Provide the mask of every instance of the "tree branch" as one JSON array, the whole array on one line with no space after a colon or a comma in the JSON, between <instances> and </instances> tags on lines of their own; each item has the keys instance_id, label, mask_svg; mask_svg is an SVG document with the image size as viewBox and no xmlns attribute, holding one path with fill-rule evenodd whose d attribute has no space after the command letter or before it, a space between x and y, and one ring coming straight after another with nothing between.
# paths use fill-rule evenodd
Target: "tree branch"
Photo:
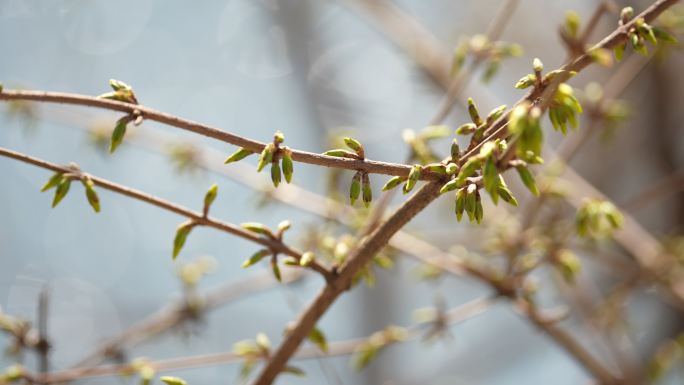
<instances>
[{"instance_id":1,"label":"tree branch","mask_svg":"<svg viewBox=\"0 0 684 385\"><path fill-rule=\"evenodd\" d=\"M50 384L67 382L91 378L119 375L131 370L131 364L106 365L90 368L75 368L52 372L44 375L29 374L30 379L37 384ZM225 364L232 364L241 362L243 358L231 351L225 352L152 361L148 364L159 372L163 372ZM294 358L300 360L315 359L328 357L349 355L355 353L359 347L366 343L369 338L358 338L350 340L328 343L328 352L323 354L317 346L308 346L301 349ZM495 303L496 299L488 297L473 300L449 310L444 314L446 323L451 326L460 323L475 317L483 313ZM402 341L394 340L386 345L414 340L422 335L423 325L417 324L408 327L408 338ZM1 379L0 384L4 384Z\"/></svg>"},{"instance_id":2,"label":"tree branch","mask_svg":"<svg viewBox=\"0 0 684 385\"><path fill-rule=\"evenodd\" d=\"M215 219L171 202L140 191L88 174L82 173L89 176L96 186L130 197L188 218L200 225L214 228L267 247L273 251L300 259L302 253L286 245L281 241L259 236L236 225ZM56 172L68 174L74 172L73 168L52 163L14 151L0 147L0 155ZM318 263L311 263L310 268L319 273L327 280L332 279L332 273Z\"/></svg>"},{"instance_id":3,"label":"tree branch","mask_svg":"<svg viewBox=\"0 0 684 385\"><path fill-rule=\"evenodd\" d=\"M256 153L260 153L266 145L265 143L236 135L220 129L178 117L143 106L84 95L64 93L39 91L9 90L3 90L0 94L0 100L20 100L67 104L99 108L131 114L137 111L146 119L155 121L248 149ZM330 156L292 149L292 160L304 163L351 170L360 170L370 173L382 174L394 176L407 176L412 166L371 160L367 159L361 160ZM426 172L422 180L434 180L438 178L437 174Z\"/></svg>"}]
</instances>

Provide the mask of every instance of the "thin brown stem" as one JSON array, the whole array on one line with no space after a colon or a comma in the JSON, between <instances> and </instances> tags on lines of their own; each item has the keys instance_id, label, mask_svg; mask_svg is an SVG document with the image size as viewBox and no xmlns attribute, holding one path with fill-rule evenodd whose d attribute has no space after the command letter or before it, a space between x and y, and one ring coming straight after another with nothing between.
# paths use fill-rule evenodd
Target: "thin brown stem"
<instances>
[{"instance_id":1,"label":"thin brown stem","mask_svg":"<svg viewBox=\"0 0 684 385\"><path fill-rule=\"evenodd\" d=\"M275 239L259 236L236 225L215 219L202 213L187 208L144 192L137 190L88 174L95 185L120 194L130 197L188 218L198 225L211 227L228 233L264 246L276 252L300 259L302 253ZM0 155L59 173L69 174L74 172L73 168L56 164L4 148L0 148ZM312 263L311 269L321 274L329 281L333 274L318 263Z\"/></svg>"},{"instance_id":2,"label":"thin brown stem","mask_svg":"<svg viewBox=\"0 0 684 385\"><path fill-rule=\"evenodd\" d=\"M101 108L131 114L137 111L146 119L158 122L189 131L250 150L257 153L261 152L267 144L247 138L213 127L178 117L140 105L132 104L84 95L53 92L16 90L3 90L0 94L0 100L20 100L67 104ZM304 163L351 170L362 170L366 172L396 176L407 176L412 166L364 159L364 160L329 156L310 152L291 149L293 160ZM437 176L431 173L425 173L423 180L435 180Z\"/></svg>"},{"instance_id":3,"label":"thin brown stem","mask_svg":"<svg viewBox=\"0 0 684 385\"><path fill-rule=\"evenodd\" d=\"M549 335L573 357L593 374L603 385L618 384L618 379L608 370L589 352L580 345L574 337L556 325L555 322L550 322L543 317L538 311L535 306L527 302L521 301L517 301L517 308L524 314L539 328Z\"/></svg>"},{"instance_id":4,"label":"thin brown stem","mask_svg":"<svg viewBox=\"0 0 684 385\"><path fill-rule=\"evenodd\" d=\"M130 347L172 328L185 320L188 313L186 301L175 301L132 325L119 335L111 338L85 357L80 360L74 366L81 369L96 364L110 354L126 347ZM285 269L282 273L282 282L277 282L270 272L261 272L231 283L225 284L209 290L197 298L202 305L202 312L210 311L233 301L270 289L279 284L287 284L298 281L302 276L301 270L295 269Z\"/></svg>"},{"instance_id":5,"label":"thin brown stem","mask_svg":"<svg viewBox=\"0 0 684 385\"><path fill-rule=\"evenodd\" d=\"M233 364L242 362L243 358L232 352L217 353L183 357L149 362L149 365L159 372L164 372L226 364ZM51 384L100 377L113 376L130 370L132 365L125 364L121 365L106 365L90 368L74 368L48 373L44 375L29 375L36 384ZM303 360L325 358L325 357L349 355L355 353L360 346L367 342L368 338L357 338L352 340L333 342L329 343L328 352L324 353L314 346L307 346L300 349L293 359ZM448 325L455 325L477 316L483 313L494 304L496 300L490 297L486 297L473 300L449 310L444 314ZM409 334L407 339L400 341L392 341L391 344L414 340L422 335L423 328L419 325L412 325L407 328Z\"/></svg>"},{"instance_id":6,"label":"thin brown stem","mask_svg":"<svg viewBox=\"0 0 684 385\"><path fill-rule=\"evenodd\" d=\"M461 90L464 88L471 77L472 72L485 60L485 56L479 55L471 62L469 67L460 72L453 81L449 81L449 85L447 88L447 92L438 111L432 119L430 123L432 125L438 124L444 120L452 110ZM488 41L493 41L498 39L506 26L519 2L518 0L506 0L499 10L487 29L486 36Z\"/></svg>"},{"instance_id":7,"label":"thin brown stem","mask_svg":"<svg viewBox=\"0 0 684 385\"><path fill-rule=\"evenodd\" d=\"M663 178L656 182L647 184L643 190L625 200L620 206L625 210L634 212L643 208L650 204L656 202L660 199L677 193L684 190L684 169L680 169L680 170Z\"/></svg>"}]
</instances>

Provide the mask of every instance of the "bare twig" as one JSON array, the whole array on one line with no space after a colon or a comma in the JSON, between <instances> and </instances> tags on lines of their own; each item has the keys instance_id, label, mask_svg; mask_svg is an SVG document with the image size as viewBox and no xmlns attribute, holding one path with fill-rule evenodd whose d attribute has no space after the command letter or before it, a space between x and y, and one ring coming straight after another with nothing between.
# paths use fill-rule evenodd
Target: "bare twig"
<instances>
[{"instance_id":1,"label":"bare twig","mask_svg":"<svg viewBox=\"0 0 684 385\"><path fill-rule=\"evenodd\" d=\"M232 364L242 362L243 358L231 351L155 361L147 363L158 372L166 372L194 368L205 367L223 364ZM89 368L74 368L48 373L44 375L28 375L35 384L49 384L66 382L97 377L114 376L131 370L131 366L127 364L121 365L106 365ZM301 349L293 359L303 360L323 358L331 356L343 356L355 353L360 346L367 342L367 338L359 338L350 340L329 343L328 352L323 354L318 347L308 346ZM454 325L475 317L483 313L495 303L495 299L488 297L476 299L451 309L445 313L446 320L449 325ZM415 340L422 334L423 328L419 325L413 325L408 328L408 337L405 341ZM403 341L393 341L389 344L394 344ZM0 384L4 383L0 379Z\"/></svg>"},{"instance_id":2,"label":"bare twig","mask_svg":"<svg viewBox=\"0 0 684 385\"><path fill-rule=\"evenodd\" d=\"M83 369L88 366L92 366L112 353L121 349L126 346L132 346L172 328L182 322L187 314L187 304L183 301L176 301L148 316L142 320L132 325L119 335L110 339L78 362L74 366ZM213 289L208 290L205 294L199 296L199 300L202 305L202 311L205 312L219 307L237 299L241 299L253 294L270 289L279 284L270 272L261 272L238 281L222 285ZM301 270L293 269L285 269L282 276L282 284L294 283L302 277Z\"/></svg>"},{"instance_id":3,"label":"bare twig","mask_svg":"<svg viewBox=\"0 0 684 385\"><path fill-rule=\"evenodd\" d=\"M50 341L48 335L48 325L49 303L49 293L47 287L45 287L40 291L38 311L38 340L35 348L39 357L39 370L42 374L48 372L50 367L49 363Z\"/></svg>"},{"instance_id":4,"label":"bare twig","mask_svg":"<svg viewBox=\"0 0 684 385\"><path fill-rule=\"evenodd\" d=\"M646 188L624 201L620 206L625 210L633 212L643 208L648 205L658 201L658 199L666 197L670 195L675 194L684 190L684 169L680 169L680 170L663 178L658 181L646 185Z\"/></svg>"}]
</instances>

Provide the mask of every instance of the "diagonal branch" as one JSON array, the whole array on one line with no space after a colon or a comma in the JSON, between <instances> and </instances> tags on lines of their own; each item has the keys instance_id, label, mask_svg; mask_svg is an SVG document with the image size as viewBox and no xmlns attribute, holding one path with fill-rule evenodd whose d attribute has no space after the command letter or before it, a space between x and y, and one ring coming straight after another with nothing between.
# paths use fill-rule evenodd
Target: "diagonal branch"
<instances>
[{"instance_id":1,"label":"diagonal branch","mask_svg":"<svg viewBox=\"0 0 684 385\"><path fill-rule=\"evenodd\" d=\"M47 384L60 383L91 378L118 375L132 370L130 363L122 365L106 365L90 368L75 368L51 372L44 375L27 375L36 384ZM162 372L211 366L222 364L232 364L242 362L243 358L231 351L176 358L148 362L157 371ZM348 355L355 353L357 349L367 342L369 338L357 338L349 340L328 343L328 353L322 353L318 347L309 346L300 350L294 359L303 360ZM497 302L495 298L485 297L472 300L466 303L448 310L444 315L444 322L448 325L455 325L482 314ZM415 340L423 334L424 328L422 324L415 324L407 327L408 335L406 339L389 341L387 346L405 341ZM0 384L4 384L1 379Z\"/></svg>"},{"instance_id":2,"label":"diagonal branch","mask_svg":"<svg viewBox=\"0 0 684 385\"><path fill-rule=\"evenodd\" d=\"M19 100L66 104L93 107L132 114L139 114L146 119L169 125L205 136L227 143L242 147L257 153L261 152L267 144L247 138L213 127L161 112L145 106L127 103L84 95L54 92L14 90L3 90L0 94L0 100ZM365 172L397 176L407 176L411 169L409 165L390 163L366 159L362 160L328 156L310 152L292 149L292 160L304 163L351 170L360 170ZM435 180L437 175L430 173L425 173L422 179L429 180Z\"/></svg>"},{"instance_id":3,"label":"diagonal branch","mask_svg":"<svg viewBox=\"0 0 684 385\"><path fill-rule=\"evenodd\" d=\"M366 238L362 242L342 268L339 275L323 289L296 322L295 326L286 339L279 347L257 379L254 385L266 385L271 384L320 318L349 284L352 278L391 237L395 233L438 196L440 187L438 182L429 182L404 203L396 212ZM559 76L557 82L551 82L548 86L535 89L519 102L527 101L532 102L541 98L541 103L547 103L560 82L566 80L566 76ZM627 31L635 22L633 21L617 29L593 48L611 48L627 40L628 36ZM634 19L642 18L649 22L669 7L675 4L677 0L658 0ZM561 69L568 71L581 71L594 61L589 54L585 53ZM498 137L506 137L507 114L494 123L492 132L481 144ZM591 371L603 383L613 383L616 379L605 371ZM479 151L479 146L476 146L458 161L461 166L475 151Z\"/></svg>"},{"instance_id":4,"label":"diagonal branch","mask_svg":"<svg viewBox=\"0 0 684 385\"><path fill-rule=\"evenodd\" d=\"M286 245L281 241L259 236L236 225L206 216L201 213L141 191L130 188L89 174L94 184L105 189L139 200L185 217L200 225L214 228L264 246L275 252L281 253L299 259L302 253ZM56 172L68 174L74 172L73 168L52 163L14 151L0 147L0 155ZM311 269L321 274L329 281L332 277L332 273L318 263L311 263Z\"/></svg>"}]
</instances>

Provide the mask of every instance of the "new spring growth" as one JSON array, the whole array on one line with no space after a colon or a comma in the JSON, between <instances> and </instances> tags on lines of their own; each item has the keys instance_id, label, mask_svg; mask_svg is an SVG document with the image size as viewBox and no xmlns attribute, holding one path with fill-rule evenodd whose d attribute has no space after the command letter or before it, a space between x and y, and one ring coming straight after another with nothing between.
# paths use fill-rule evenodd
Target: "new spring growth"
<instances>
[{"instance_id":1,"label":"new spring growth","mask_svg":"<svg viewBox=\"0 0 684 385\"><path fill-rule=\"evenodd\" d=\"M261 249L263 250L260 250L255 253L242 263L242 268L246 268L251 266L259 262L265 257L271 255L272 253L271 251L266 249Z\"/></svg>"},{"instance_id":2,"label":"new spring growth","mask_svg":"<svg viewBox=\"0 0 684 385\"><path fill-rule=\"evenodd\" d=\"M619 210L615 207L613 203L609 201L597 199L587 199L578 210L576 216L576 229L579 236L598 239L607 237L612 235L613 231L619 229L622 225L623 221L623 217Z\"/></svg>"},{"instance_id":3,"label":"new spring growth","mask_svg":"<svg viewBox=\"0 0 684 385\"><path fill-rule=\"evenodd\" d=\"M323 353L327 353L328 347L327 339L325 335L318 327L314 327L309 334L307 338L320 349Z\"/></svg>"},{"instance_id":4,"label":"new spring growth","mask_svg":"<svg viewBox=\"0 0 684 385\"><path fill-rule=\"evenodd\" d=\"M228 156L224 162L224 164L227 164L241 160L254 153L253 151L241 147L235 152L229 156Z\"/></svg>"},{"instance_id":5,"label":"new spring growth","mask_svg":"<svg viewBox=\"0 0 684 385\"><path fill-rule=\"evenodd\" d=\"M358 171L354 174L350 187L350 194L349 192L350 201L351 205L355 205L354 204L358 198L361 192L361 187L362 171Z\"/></svg>"},{"instance_id":6,"label":"new spring growth","mask_svg":"<svg viewBox=\"0 0 684 385\"><path fill-rule=\"evenodd\" d=\"M343 139L346 145L351 149L355 151L358 156L362 159L365 158L364 148L363 147L361 143L355 139L350 137L345 137Z\"/></svg>"},{"instance_id":7,"label":"new spring growth","mask_svg":"<svg viewBox=\"0 0 684 385\"><path fill-rule=\"evenodd\" d=\"M472 121L476 126L480 126L483 122L481 118L478 110L472 98L468 98L468 110L470 117Z\"/></svg>"},{"instance_id":8,"label":"new spring growth","mask_svg":"<svg viewBox=\"0 0 684 385\"><path fill-rule=\"evenodd\" d=\"M173 248L172 257L174 261L179 254L183 247L186 241L188 236L193 228L197 224L193 221L189 220L180 224L177 228L173 243Z\"/></svg>"},{"instance_id":9,"label":"new spring growth","mask_svg":"<svg viewBox=\"0 0 684 385\"><path fill-rule=\"evenodd\" d=\"M419 179L420 179L422 166L420 165L414 165L411 169L408 176L406 183L404 185L403 189L403 193L406 194L412 190Z\"/></svg>"},{"instance_id":10,"label":"new spring growth","mask_svg":"<svg viewBox=\"0 0 684 385\"><path fill-rule=\"evenodd\" d=\"M628 30L629 41L634 51L647 57L648 53L645 43L647 41L655 46L660 42L671 43L676 43L677 39L663 29L649 25L643 18L635 20L633 26ZM630 7L626 7L621 11L619 23L621 27L625 25L634 17L634 10ZM622 60L628 43L626 42L614 47L614 52L617 62Z\"/></svg>"},{"instance_id":11,"label":"new spring growth","mask_svg":"<svg viewBox=\"0 0 684 385\"><path fill-rule=\"evenodd\" d=\"M44 192L52 188L56 188L55 194L53 198L52 204L52 208L56 207L67 194L70 188L71 179L63 173L55 173L46 183L39 191Z\"/></svg>"},{"instance_id":12,"label":"new spring growth","mask_svg":"<svg viewBox=\"0 0 684 385\"><path fill-rule=\"evenodd\" d=\"M264 148L261 153L257 166L257 172L260 172L268 164L272 162L273 158L276 148L273 143L268 143Z\"/></svg>"},{"instance_id":13,"label":"new spring growth","mask_svg":"<svg viewBox=\"0 0 684 385\"><path fill-rule=\"evenodd\" d=\"M571 251L567 249L561 249L552 254L551 258L553 265L558 272L568 284L574 284L577 276L581 270L581 263L578 257Z\"/></svg>"},{"instance_id":14,"label":"new spring growth","mask_svg":"<svg viewBox=\"0 0 684 385\"><path fill-rule=\"evenodd\" d=\"M568 38L573 39L577 39L580 25L580 16L574 11L568 11L565 15L564 28L563 32Z\"/></svg>"},{"instance_id":15,"label":"new spring growth","mask_svg":"<svg viewBox=\"0 0 684 385\"><path fill-rule=\"evenodd\" d=\"M524 184L533 195L537 196L539 195L539 191L536 184L535 179L533 175L530 171L526 162L518 159L509 162L510 167L515 167L523 184Z\"/></svg>"},{"instance_id":16,"label":"new spring growth","mask_svg":"<svg viewBox=\"0 0 684 385\"><path fill-rule=\"evenodd\" d=\"M486 65L482 74L482 81L486 83L490 81L497 73L503 60L507 58L521 56L523 52L521 46L517 44L512 44L500 41L494 42L490 41L485 35L478 34L468 39L462 39L454 50L450 72L452 77L455 77L460 71L470 53L478 60L484 60Z\"/></svg>"},{"instance_id":17,"label":"new spring growth","mask_svg":"<svg viewBox=\"0 0 684 385\"><path fill-rule=\"evenodd\" d=\"M357 370L361 370L373 361L381 350L393 343L406 340L409 336L408 332L405 328L393 325L389 325L383 330L374 333L363 343L359 345L351 359L353 365Z\"/></svg>"},{"instance_id":18,"label":"new spring growth","mask_svg":"<svg viewBox=\"0 0 684 385\"><path fill-rule=\"evenodd\" d=\"M407 180L407 177L403 176L396 176L392 178L382 187L382 191L387 191L393 189Z\"/></svg>"},{"instance_id":19,"label":"new spring growth","mask_svg":"<svg viewBox=\"0 0 684 385\"><path fill-rule=\"evenodd\" d=\"M289 185L291 182L293 174L293 165L292 154L291 150L287 148L282 148L282 161L281 159L282 166L282 171L286 181Z\"/></svg>"},{"instance_id":20,"label":"new spring growth","mask_svg":"<svg viewBox=\"0 0 684 385\"><path fill-rule=\"evenodd\" d=\"M510 132L517 144L516 149L518 157L525 160L530 156L540 156L543 140L543 134L540 121L541 110L537 107L533 107L529 102L525 102L518 105L513 111L509 120L509 124L508 128Z\"/></svg>"},{"instance_id":21,"label":"new spring growth","mask_svg":"<svg viewBox=\"0 0 684 385\"><path fill-rule=\"evenodd\" d=\"M85 174L82 174L80 179L83 185L85 190L85 194L88 202L95 212L100 212L100 201L96 191L95 192L94 183L91 177Z\"/></svg>"},{"instance_id":22,"label":"new spring growth","mask_svg":"<svg viewBox=\"0 0 684 385\"><path fill-rule=\"evenodd\" d=\"M459 144L457 139L453 139L450 149L450 153L451 161L454 162L458 162L458 161L460 157L460 149ZM455 172L449 172L449 170L447 167L447 173L450 175L454 173ZM453 164L455 163L450 163Z\"/></svg>"},{"instance_id":23,"label":"new spring growth","mask_svg":"<svg viewBox=\"0 0 684 385\"><path fill-rule=\"evenodd\" d=\"M342 157L362 160L365 158L365 154L364 149L361 143L357 140L350 137L343 138L345 144L355 152L351 152L343 149L337 149L329 150L323 153L323 155L331 156L336 157Z\"/></svg>"},{"instance_id":24,"label":"new spring growth","mask_svg":"<svg viewBox=\"0 0 684 385\"><path fill-rule=\"evenodd\" d=\"M187 385L186 381L178 377L168 376L161 376L159 379L168 385Z\"/></svg>"},{"instance_id":25,"label":"new spring growth","mask_svg":"<svg viewBox=\"0 0 684 385\"><path fill-rule=\"evenodd\" d=\"M247 230L257 234L265 236L272 239L276 239L277 238L273 232L266 226L260 223L252 222L241 223L240 226Z\"/></svg>"},{"instance_id":26,"label":"new spring growth","mask_svg":"<svg viewBox=\"0 0 684 385\"><path fill-rule=\"evenodd\" d=\"M127 125L131 120L131 116L127 115L117 120L114 130L112 132L110 146L109 150L111 154L115 151L122 142L126 133Z\"/></svg>"},{"instance_id":27,"label":"new spring growth","mask_svg":"<svg viewBox=\"0 0 684 385\"><path fill-rule=\"evenodd\" d=\"M110 79L109 83L111 87L114 91L99 95L98 98L108 99L113 100L119 101L127 103L138 104L138 102L136 98L132 88L124 82L114 79Z\"/></svg>"},{"instance_id":28,"label":"new spring growth","mask_svg":"<svg viewBox=\"0 0 684 385\"><path fill-rule=\"evenodd\" d=\"M203 216L207 218L209 210L214 201L217 196L218 189L218 185L217 184L213 184L207 191L204 198L203 211Z\"/></svg>"},{"instance_id":29,"label":"new spring growth","mask_svg":"<svg viewBox=\"0 0 684 385\"><path fill-rule=\"evenodd\" d=\"M314 262L316 258L314 253L310 251L306 251L308 252L303 253L301 257L299 262L300 266L305 267L309 266Z\"/></svg>"},{"instance_id":30,"label":"new spring growth","mask_svg":"<svg viewBox=\"0 0 684 385\"><path fill-rule=\"evenodd\" d=\"M278 264L278 260L276 252L271 255L270 264L270 266L274 276L278 282L282 282L282 278L280 268Z\"/></svg>"},{"instance_id":31,"label":"new spring growth","mask_svg":"<svg viewBox=\"0 0 684 385\"><path fill-rule=\"evenodd\" d=\"M567 131L567 123L569 122L573 129L578 126L578 122L577 115L583 112L581 105L575 96L574 97L572 87L565 83L560 83L549 108L549 118L555 130L559 131L566 135Z\"/></svg>"},{"instance_id":32,"label":"new spring growth","mask_svg":"<svg viewBox=\"0 0 684 385\"><path fill-rule=\"evenodd\" d=\"M362 175L362 197L364 205L367 208L370 204L372 200L372 189L370 184L369 175L368 173L364 172Z\"/></svg>"}]
</instances>

